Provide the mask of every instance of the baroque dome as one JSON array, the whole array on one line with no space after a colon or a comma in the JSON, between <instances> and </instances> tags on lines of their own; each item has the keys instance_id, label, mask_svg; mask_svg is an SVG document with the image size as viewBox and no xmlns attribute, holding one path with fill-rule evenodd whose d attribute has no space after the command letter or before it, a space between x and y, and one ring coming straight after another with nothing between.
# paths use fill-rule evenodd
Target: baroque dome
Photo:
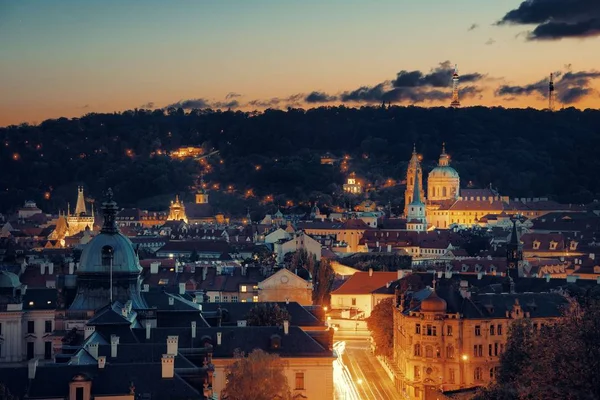
<instances>
[{"instance_id":1,"label":"baroque dome","mask_svg":"<svg viewBox=\"0 0 600 400\"><path fill-rule=\"evenodd\" d=\"M459 174L458 173L455 169L450 166L438 166L432 170L428 175L429 179L434 178L459 178Z\"/></svg>"},{"instance_id":2,"label":"baroque dome","mask_svg":"<svg viewBox=\"0 0 600 400\"><path fill-rule=\"evenodd\" d=\"M420 310L424 312L446 312L447 308L447 302L443 299L438 296L434 290L427 298L421 301Z\"/></svg>"},{"instance_id":3,"label":"baroque dome","mask_svg":"<svg viewBox=\"0 0 600 400\"><path fill-rule=\"evenodd\" d=\"M100 233L89 242L84 248L81 255L78 273L109 273L110 267L110 263L105 261L106 257L112 253L112 268L114 273L132 273L139 274L142 269L132 244L130 240L120 233L108 234L110 233Z\"/></svg>"}]
</instances>

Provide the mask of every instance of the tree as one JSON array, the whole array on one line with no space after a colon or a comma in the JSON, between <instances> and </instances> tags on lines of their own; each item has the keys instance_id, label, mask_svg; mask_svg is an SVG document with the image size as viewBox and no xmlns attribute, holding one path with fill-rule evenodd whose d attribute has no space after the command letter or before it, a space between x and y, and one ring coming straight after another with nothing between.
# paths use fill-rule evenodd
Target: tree
<instances>
[{"instance_id":1,"label":"tree","mask_svg":"<svg viewBox=\"0 0 600 400\"><path fill-rule=\"evenodd\" d=\"M597 372L600 368L600 302L590 299L582 305L573 300L561 319L552 324L542 326L534 326L531 320L525 319L514 322L510 330L506 349L500 360L500 370L495 384L481 392L475 399L481 400L502 399L562 399L569 400L584 399L595 400L600 399L600 383L597 378Z\"/></svg>"},{"instance_id":2,"label":"tree","mask_svg":"<svg viewBox=\"0 0 600 400\"><path fill-rule=\"evenodd\" d=\"M254 349L246 358L244 353L237 350L234 355L235 361L225 369L226 379L226 385L222 393L223 400L245 400L251 398L254 400L269 400L278 399L287 400L291 399L291 395L287 379L284 373L284 364L278 355L265 352L260 349Z\"/></svg>"},{"instance_id":3,"label":"tree","mask_svg":"<svg viewBox=\"0 0 600 400\"><path fill-rule=\"evenodd\" d=\"M246 316L247 325L252 326L282 326L284 321L291 321L291 316L285 307L281 307L275 303L260 303L251 308Z\"/></svg>"},{"instance_id":4,"label":"tree","mask_svg":"<svg viewBox=\"0 0 600 400\"><path fill-rule=\"evenodd\" d=\"M313 298L314 304L321 305L329 304L331 287L334 281L335 275L330 260L326 258L322 258L318 264L316 276L314 278L314 285Z\"/></svg>"},{"instance_id":5,"label":"tree","mask_svg":"<svg viewBox=\"0 0 600 400\"><path fill-rule=\"evenodd\" d=\"M15 396L11 395L10 390L6 387L4 383L0 382L0 400L17 400L19 399Z\"/></svg>"},{"instance_id":6,"label":"tree","mask_svg":"<svg viewBox=\"0 0 600 400\"><path fill-rule=\"evenodd\" d=\"M370 316L366 319L367 325L375 342L375 354L387 357L392 357L393 353L393 298L388 298L383 300L374 307Z\"/></svg>"}]
</instances>

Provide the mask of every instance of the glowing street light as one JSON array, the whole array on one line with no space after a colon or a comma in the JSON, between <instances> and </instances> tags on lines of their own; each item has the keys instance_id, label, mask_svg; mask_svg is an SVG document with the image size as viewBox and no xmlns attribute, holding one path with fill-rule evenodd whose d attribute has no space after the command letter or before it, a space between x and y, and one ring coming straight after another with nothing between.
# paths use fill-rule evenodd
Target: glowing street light
<instances>
[{"instance_id":1,"label":"glowing street light","mask_svg":"<svg viewBox=\"0 0 600 400\"><path fill-rule=\"evenodd\" d=\"M357 381L357 382L360 386L361 384L362 386L363 380L359 378Z\"/></svg>"},{"instance_id":2,"label":"glowing street light","mask_svg":"<svg viewBox=\"0 0 600 400\"><path fill-rule=\"evenodd\" d=\"M468 355L467 354L463 354L462 356L462 360L465 361L469 360L468 359Z\"/></svg>"}]
</instances>

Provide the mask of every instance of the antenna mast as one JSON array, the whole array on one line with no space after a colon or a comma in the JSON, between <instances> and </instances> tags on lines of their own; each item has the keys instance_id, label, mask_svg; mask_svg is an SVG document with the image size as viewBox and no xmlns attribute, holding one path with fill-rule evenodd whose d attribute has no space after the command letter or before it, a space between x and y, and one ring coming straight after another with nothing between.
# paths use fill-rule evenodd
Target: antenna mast
<instances>
[{"instance_id":1,"label":"antenna mast","mask_svg":"<svg viewBox=\"0 0 600 400\"><path fill-rule=\"evenodd\" d=\"M553 73L550 73L550 78L548 90L549 105L548 108L550 112L554 111L555 104L554 93L555 88L554 87Z\"/></svg>"},{"instance_id":2,"label":"antenna mast","mask_svg":"<svg viewBox=\"0 0 600 400\"><path fill-rule=\"evenodd\" d=\"M450 105L451 107L456 108L460 107L459 94L459 78L457 65L455 65L454 73L452 79L452 101Z\"/></svg>"}]
</instances>

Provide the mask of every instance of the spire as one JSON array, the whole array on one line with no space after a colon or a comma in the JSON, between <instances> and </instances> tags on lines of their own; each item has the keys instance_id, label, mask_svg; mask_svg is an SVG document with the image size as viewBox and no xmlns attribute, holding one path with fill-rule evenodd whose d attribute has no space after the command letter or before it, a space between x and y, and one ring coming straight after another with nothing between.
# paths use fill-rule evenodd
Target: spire
<instances>
[{"instance_id":1,"label":"spire","mask_svg":"<svg viewBox=\"0 0 600 400\"><path fill-rule=\"evenodd\" d=\"M71 215L70 210L70 204L68 201L67 207L68 205L67 216L70 216Z\"/></svg>"},{"instance_id":2,"label":"spire","mask_svg":"<svg viewBox=\"0 0 600 400\"><path fill-rule=\"evenodd\" d=\"M108 188L106 199L102 204L102 209L104 220L103 226L100 233L111 234L115 234L119 232L118 228L116 224L116 215L118 211L117 205L113 198L113 194L112 189Z\"/></svg>"},{"instance_id":3,"label":"spire","mask_svg":"<svg viewBox=\"0 0 600 400\"><path fill-rule=\"evenodd\" d=\"M446 152L445 145L445 141L442 146L442 151L439 160L438 165L442 167L448 166L449 164L449 157Z\"/></svg>"},{"instance_id":4,"label":"spire","mask_svg":"<svg viewBox=\"0 0 600 400\"><path fill-rule=\"evenodd\" d=\"M417 154L416 147L416 143L413 143L413 150L412 154L415 155Z\"/></svg>"},{"instance_id":5,"label":"spire","mask_svg":"<svg viewBox=\"0 0 600 400\"><path fill-rule=\"evenodd\" d=\"M78 189L78 194L75 213L76 216L85 215L87 214L86 206L85 204L84 191L83 186L79 186Z\"/></svg>"},{"instance_id":6,"label":"spire","mask_svg":"<svg viewBox=\"0 0 600 400\"><path fill-rule=\"evenodd\" d=\"M512 220L513 224L511 235L509 242L512 245L516 245L518 246L520 244L517 230L516 221L517 223L517 218L515 218Z\"/></svg>"},{"instance_id":7,"label":"spire","mask_svg":"<svg viewBox=\"0 0 600 400\"><path fill-rule=\"evenodd\" d=\"M442 153L440 154L445 155L446 155L445 142L443 142L442 147Z\"/></svg>"},{"instance_id":8,"label":"spire","mask_svg":"<svg viewBox=\"0 0 600 400\"><path fill-rule=\"evenodd\" d=\"M423 205L423 204L422 200L421 202L420 193L419 171L419 170L417 170L415 174L415 182L413 186L413 195L411 205Z\"/></svg>"}]
</instances>

